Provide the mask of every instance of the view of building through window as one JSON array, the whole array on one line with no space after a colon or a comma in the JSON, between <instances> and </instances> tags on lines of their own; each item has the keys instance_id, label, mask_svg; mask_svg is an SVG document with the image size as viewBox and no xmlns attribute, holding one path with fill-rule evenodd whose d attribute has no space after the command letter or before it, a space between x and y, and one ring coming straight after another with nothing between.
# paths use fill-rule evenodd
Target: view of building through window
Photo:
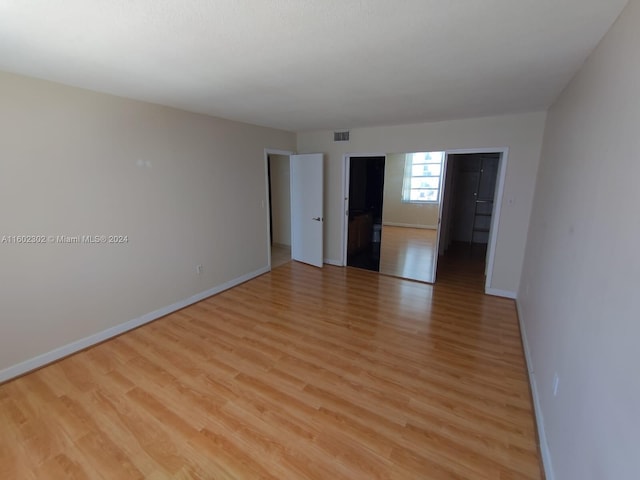
<instances>
[{"instance_id":1,"label":"view of building through window","mask_svg":"<svg viewBox=\"0 0 640 480\"><path fill-rule=\"evenodd\" d=\"M402 202L413 203L437 203L440 198L440 191L444 156L444 152L418 152L406 154L402 198Z\"/></svg>"}]
</instances>

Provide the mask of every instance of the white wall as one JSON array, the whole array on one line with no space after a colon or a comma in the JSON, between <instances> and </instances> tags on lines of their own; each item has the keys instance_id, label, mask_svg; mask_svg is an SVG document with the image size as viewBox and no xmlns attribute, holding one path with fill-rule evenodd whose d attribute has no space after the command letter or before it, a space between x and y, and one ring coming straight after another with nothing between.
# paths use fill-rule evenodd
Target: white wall
<instances>
[{"instance_id":1,"label":"white wall","mask_svg":"<svg viewBox=\"0 0 640 480\"><path fill-rule=\"evenodd\" d=\"M1 309L0 336L0 372L33 357L123 323L267 267L265 148L294 150L295 134L247 125L18 76L0 73L1 110L0 116L0 235L128 235L128 243L119 245L0 244ZM202 264L205 270L199 277L194 266Z\"/></svg>"},{"instance_id":2,"label":"white wall","mask_svg":"<svg viewBox=\"0 0 640 480\"><path fill-rule=\"evenodd\" d=\"M343 157L347 152L353 154L420 151L439 151L455 149L510 147L501 221L498 227L497 249L491 288L515 293L518 289L520 279L524 249L537 169L539 161L546 113L542 112L524 114L397 126L375 127L352 129L350 142L333 142L333 131L322 131L297 134L298 152L322 152L326 154L325 175L325 258L334 262L340 262L342 258L342 228L344 211L343 200Z\"/></svg>"},{"instance_id":3,"label":"white wall","mask_svg":"<svg viewBox=\"0 0 640 480\"><path fill-rule=\"evenodd\" d=\"M407 203L402 201L402 194L406 153L387 154L385 165L384 191L383 204L383 224L405 226L412 226L424 228L437 228L438 214L438 204Z\"/></svg>"},{"instance_id":4,"label":"white wall","mask_svg":"<svg viewBox=\"0 0 640 480\"><path fill-rule=\"evenodd\" d=\"M550 480L630 480L640 478L640 352L638 345L640 333L640 216L638 205L640 170L640 1L632 0L579 73L552 107L547 124L518 302L529 351L536 395L548 446L543 452L547 456ZM553 378L556 371L560 379L557 395L553 395Z\"/></svg>"},{"instance_id":5,"label":"white wall","mask_svg":"<svg viewBox=\"0 0 640 480\"><path fill-rule=\"evenodd\" d=\"M291 216L290 185L290 165L289 156L271 154L269 155L271 166L271 203L272 213L273 243L277 244L291 246Z\"/></svg>"}]
</instances>

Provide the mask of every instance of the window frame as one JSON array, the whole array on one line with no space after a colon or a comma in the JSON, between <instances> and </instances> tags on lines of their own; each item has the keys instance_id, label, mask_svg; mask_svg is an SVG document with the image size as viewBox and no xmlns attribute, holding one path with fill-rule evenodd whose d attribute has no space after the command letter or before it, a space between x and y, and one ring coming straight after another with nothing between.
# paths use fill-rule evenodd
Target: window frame
<instances>
[{"instance_id":1,"label":"window frame","mask_svg":"<svg viewBox=\"0 0 640 480\"><path fill-rule=\"evenodd\" d=\"M402 203L420 204L439 204L441 196L445 151L431 151L429 152L414 152L405 154L405 165L403 175L403 186L401 194L401 199ZM435 165L440 164L440 171L439 175L413 175L413 167L416 165ZM436 200L411 200L411 192L415 190L436 190ZM418 179L427 178L437 178L437 188L423 187L412 187L412 180L418 178ZM440 157L439 161L425 161L424 156L438 154ZM415 160L417 155L422 155L424 160L416 162Z\"/></svg>"}]
</instances>

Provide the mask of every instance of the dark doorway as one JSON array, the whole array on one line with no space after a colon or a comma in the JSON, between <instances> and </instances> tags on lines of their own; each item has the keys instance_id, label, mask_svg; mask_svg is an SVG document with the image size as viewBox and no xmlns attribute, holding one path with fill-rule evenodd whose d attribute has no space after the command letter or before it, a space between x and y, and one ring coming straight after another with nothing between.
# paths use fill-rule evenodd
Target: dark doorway
<instances>
[{"instance_id":1,"label":"dark doorway","mask_svg":"<svg viewBox=\"0 0 640 480\"><path fill-rule=\"evenodd\" d=\"M380 246L384 187L385 157L351 157L349 173L349 211L347 251L347 265L379 272L380 258Z\"/></svg>"},{"instance_id":2,"label":"dark doorway","mask_svg":"<svg viewBox=\"0 0 640 480\"><path fill-rule=\"evenodd\" d=\"M499 162L501 157L500 153L452 154L447 157L447 179L443 202L443 214L441 242L443 243L441 250L444 254L443 263L438 265L438 275L455 261L458 272L466 264L470 270L485 269L486 253L491 230Z\"/></svg>"}]
</instances>

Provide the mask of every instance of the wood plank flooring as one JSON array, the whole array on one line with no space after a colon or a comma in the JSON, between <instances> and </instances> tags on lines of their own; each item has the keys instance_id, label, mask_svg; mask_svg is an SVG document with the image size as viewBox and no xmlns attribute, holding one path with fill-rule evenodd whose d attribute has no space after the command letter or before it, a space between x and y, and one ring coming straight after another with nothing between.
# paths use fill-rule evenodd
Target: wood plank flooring
<instances>
[{"instance_id":1,"label":"wood plank flooring","mask_svg":"<svg viewBox=\"0 0 640 480\"><path fill-rule=\"evenodd\" d=\"M433 275L434 257L437 239L437 230L390 226L385 224L382 228L380 250L380 264L379 271L384 274L431 283L434 281Z\"/></svg>"},{"instance_id":2,"label":"wood plank flooring","mask_svg":"<svg viewBox=\"0 0 640 480\"><path fill-rule=\"evenodd\" d=\"M529 391L513 301L482 295L477 275L442 274L435 286L392 278L361 270L326 266L321 270L292 261L263 276L114 339L0 386L0 478L14 479L394 479L541 479Z\"/></svg>"},{"instance_id":3,"label":"wood plank flooring","mask_svg":"<svg viewBox=\"0 0 640 480\"><path fill-rule=\"evenodd\" d=\"M273 244L271 248L271 261L272 269L283 265L291 260L291 247L289 246L278 244Z\"/></svg>"}]
</instances>

